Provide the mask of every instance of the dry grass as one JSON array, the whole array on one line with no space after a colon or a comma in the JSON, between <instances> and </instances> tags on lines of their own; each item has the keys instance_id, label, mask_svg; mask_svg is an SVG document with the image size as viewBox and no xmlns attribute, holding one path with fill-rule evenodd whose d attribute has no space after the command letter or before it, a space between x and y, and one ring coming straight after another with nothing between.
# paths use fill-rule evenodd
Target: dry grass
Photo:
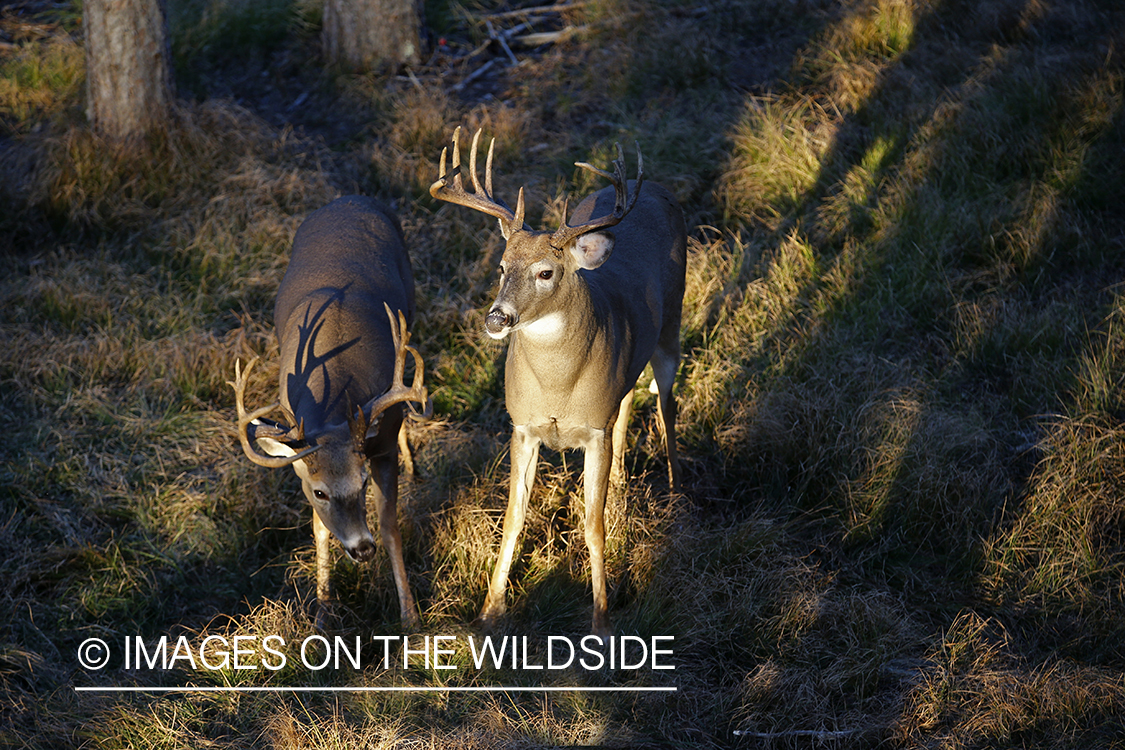
<instances>
[{"instance_id":1,"label":"dry grass","mask_svg":"<svg viewBox=\"0 0 1125 750\"><path fill-rule=\"evenodd\" d=\"M73 20L1 21L0 142L0 338L7 355L0 367L0 577L0 744L31 747L513 747L602 746L1113 747L1125 731L1122 656L1125 332L1120 288L1125 184L1125 17L1113 2L866 0L689 5L625 0L566 11L585 30L549 48L519 51L521 66L457 87L492 51L463 62L441 54L410 77L330 76L315 59L316 13L308 3L226 3L171 2L182 99L170 127L132 154L107 149L81 123L82 58ZM428 198L439 154L457 124L497 137L497 194L508 201L526 185L532 225L558 223L565 196L595 187L573 161L606 162L616 141L641 141L648 176L677 193L691 231L678 399L686 494L668 494L652 401L641 378L627 462L632 480L607 511L611 612L619 634L675 635L675 672L471 670L385 669L373 660L339 674L292 663L282 670L81 671L74 656L84 638L279 635L294 642L312 634L313 558L308 512L291 472L268 472L244 461L231 434L233 359L261 354L249 397L264 404L273 394L277 351L270 313L293 233L306 215L342 192L369 192L396 204L411 251L420 304L415 327L438 417L410 429L420 476L401 488L406 562L428 635L470 636L495 558L508 477L501 346L479 334L502 244L493 220ZM544 453L500 635L583 635L589 619L588 563L582 538L580 456ZM675 694L222 694L95 697L72 686L174 683L218 685L676 685ZM383 556L366 568L335 562L341 636L399 634L390 568ZM433 21L455 51L481 43L493 3L434 7Z\"/></svg>"},{"instance_id":2,"label":"dry grass","mask_svg":"<svg viewBox=\"0 0 1125 750\"><path fill-rule=\"evenodd\" d=\"M1117 670L1054 661L1040 665L1029 665L1014 655L1011 639L998 622L965 612L955 619L934 651L918 685L911 690L899 728L899 740L910 745L958 748L1021 742L1023 737L1034 736L1036 747L1074 747L1090 744L1119 747L1122 708L1125 703L1125 686Z\"/></svg>"}]
</instances>

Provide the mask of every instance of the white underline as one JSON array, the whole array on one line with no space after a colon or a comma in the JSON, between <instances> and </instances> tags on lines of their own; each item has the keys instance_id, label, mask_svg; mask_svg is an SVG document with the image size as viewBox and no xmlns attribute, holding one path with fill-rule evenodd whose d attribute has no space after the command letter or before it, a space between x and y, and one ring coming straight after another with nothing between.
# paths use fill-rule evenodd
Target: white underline
<instances>
[{"instance_id":1,"label":"white underline","mask_svg":"<svg viewBox=\"0 0 1125 750\"><path fill-rule=\"evenodd\" d=\"M569 686L452 686L448 687L432 686L375 687L287 687L267 686L251 687L229 686L185 686L181 687L171 686L144 687L140 686L77 687L73 688L77 692L271 692L279 693L295 692L676 692L678 687L591 687Z\"/></svg>"}]
</instances>

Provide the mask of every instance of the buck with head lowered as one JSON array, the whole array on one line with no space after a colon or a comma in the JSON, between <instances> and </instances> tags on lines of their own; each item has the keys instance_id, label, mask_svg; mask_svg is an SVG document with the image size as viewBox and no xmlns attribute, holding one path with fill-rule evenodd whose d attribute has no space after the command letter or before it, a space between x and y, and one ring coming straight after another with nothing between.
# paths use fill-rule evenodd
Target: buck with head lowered
<instances>
[{"instance_id":1,"label":"buck with head lowered","mask_svg":"<svg viewBox=\"0 0 1125 750\"><path fill-rule=\"evenodd\" d=\"M432 197L476 209L497 218L506 243L500 266L500 290L486 318L486 332L495 339L509 338L505 372L506 405L513 422L509 499L504 521L500 553L480 618L485 626L505 612L505 588L536 473L539 447L584 450L585 537L590 557L593 598L593 633L609 636L604 550L604 510L610 475L624 477L623 456L634 387L647 362L652 365L672 487L678 488L680 476L675 434L675 408L672 391L680 359L679 333L685 280L686 236L681 208L670 192L657 184L646 184L642 195L643 162L638 148L638 180L628 183L620 145L613 175L581 162L576 165L609 179L612 185L583 199L572 220L553 232L537 232L524 225L524 195L521 187L514 213L492 197L492 145L488 152L485 186L477 178L476 160L480 131L474 136L469 167L474 192L467 192L462 183L458 128L453 137L452 171L447 174L444 149L438 179L430 188Z\"/></svg>"},{"instance_id":2,"label":"buck with head lowered","mask_svg":"<svg viewBox=\"0 0 1125 750\"><path fill-rule=\"evenodd\" d=\"M317 553L317 594L322 607L329 598L329 534L335 535L352 561L363 562L374 558L376 544L367 523L366 492L372 475L381 537L391 562L404 626L417 626L419 619L406 574L397 517L398 445L408 455L402 428L404 401L424 404L427 415L432 407L424 386L422 360L409 341L408 327L414 314L414 283L401 229L390 209L366 197L342 197L311 214L297 230L288 267L278 291L274 313L280 348L280 402L248 413L243 405L246 383L255 358L242 372L236 363L235 389L240 443L252 462L273 468L291 465L300 478L304 494L313 507L313 527ZM412 386L407 389L403 380L407 352L416 360ZM264 416L280 408L286 413L287 423L265 420Z\"/></svg>"}]
</instances>

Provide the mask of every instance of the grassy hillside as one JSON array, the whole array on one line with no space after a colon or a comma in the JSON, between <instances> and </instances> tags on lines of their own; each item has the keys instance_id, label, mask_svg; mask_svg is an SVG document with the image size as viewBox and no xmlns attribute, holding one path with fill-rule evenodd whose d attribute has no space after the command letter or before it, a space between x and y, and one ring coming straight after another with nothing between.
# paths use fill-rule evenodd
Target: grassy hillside
<instances>
[{"instance_id":1,"label":"grassy hillside","mask_svg":"<svg viewBox=\"0 0 1125 750\"><path fill-rule=\"evenodd\" d=\"M1114 0L597 0L537 18L511 36L511 52L486 41L526 20L494 0L432 1L427 8L434 48L427 64L387 78L326 69L318 57L318 5L305 0L168 0L178 104L169 129L127 154L86 131L79 4L13 3L0 13L0 744L22 747L1121 747L1125 736L1125 8ZM91 636L117 647L127 639L279 636L292 644L315 634L311 512L291 471L268 471L243 458L232 431L234 359L261 356L249 399L264 404L277 396L272 303L294 232L306 215L342 193L363 192L395 204L406 231L420 302L415 334L435 403L435 419L410 428L419 477L403 485L401 516L407 563L424 628L418 635L475 636L508 488L502 346L483 335L502 239L485 215L430 200L440 151L458 124L496 137L496 194L510 201L525 185L532 226L557 226L565 198L600 186L575 161L606 165L616 142L640 141L647 175L681 200L691 237L678 390L683 494L669 493L645 374L636 391L626 490L609 504L610 612L618 635L674 636L674 671L471 669L461 653L458 670L365 661L359 669L127 669L119 652L102 671L79 666L78 647ZM544 452L501 632L543 643L586 634L591 605L582 530L581 457ZM401 636L386 555L363 569L337 559L341 637ZM74 686L471 686L675 687L675 692L76 693ZM519 46L516 36L564 31L540 46Z\"/></svg>"}]
</instances>

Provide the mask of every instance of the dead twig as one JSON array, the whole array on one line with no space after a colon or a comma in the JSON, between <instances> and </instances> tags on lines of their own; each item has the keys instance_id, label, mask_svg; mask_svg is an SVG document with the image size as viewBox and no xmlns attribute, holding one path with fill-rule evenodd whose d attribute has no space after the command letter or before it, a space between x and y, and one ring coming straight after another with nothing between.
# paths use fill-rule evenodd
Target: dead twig
<instances>
[{"instance_id":1,"label":"dead twig","mask_svg":"<svg viewBox=\"0 0 1125 750\"><path fill-rule=\"evenodd\" d=\"M825 730L794 730L779 732L755 732L743 730L733 730L735 736L769 740L802 737L814 738L818 740L839 739L849 737L863 731L858 729L833 731Z\"/></svg>"},{"instance_id":2,"label":"dead twig","mask_svg":"<svg viewBox=\"0 0 1125 750\"><path fill-rule=\"evenodd\" d=\"M491 59L486 62L481 66L467 76L460 82L452 87L453 92L459 91L463 89L490 70L497 60Z\"/></svg>"}]
</instances>

